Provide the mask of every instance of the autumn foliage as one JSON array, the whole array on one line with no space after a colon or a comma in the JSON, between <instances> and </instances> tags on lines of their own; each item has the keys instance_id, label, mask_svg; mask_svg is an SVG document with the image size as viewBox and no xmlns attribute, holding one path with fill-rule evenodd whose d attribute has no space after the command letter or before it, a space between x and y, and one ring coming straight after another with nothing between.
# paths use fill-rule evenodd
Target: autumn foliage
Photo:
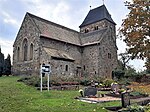
<instances>
[{"instance_id":1,"label":"autumn foliage","mask_svg":"<svg viewBox=\"0 0 150 112\"><path fill-rule=\"evenodd\" d=\"M124 19L120 29L119 28L121 38L124 38L124 42L127 44L128 48L127 47L127 52L132 55L132 59L137 58L143 59L146 58L146 63L145 63L148 70L150 70L150 0L132 0L132 2L127 2L126 0L125 4L129 10L129 14L127 15L126 19Z\"/></svg>"}]
</instances>

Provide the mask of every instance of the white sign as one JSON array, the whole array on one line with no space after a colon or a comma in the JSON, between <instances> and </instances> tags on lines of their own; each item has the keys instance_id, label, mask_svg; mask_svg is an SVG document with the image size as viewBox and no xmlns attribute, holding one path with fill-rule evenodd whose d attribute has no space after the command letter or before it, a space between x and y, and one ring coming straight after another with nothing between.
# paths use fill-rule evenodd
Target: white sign
<instances>
[{"instance_id":1,"label":"white sign","mask_svg":"<svg viewBox=\"0 0 150 112\"><path fill-rule=\"evenodd\" d=\"M51 71L51 67L48 63L47 65L41 65L40 71L41 79L41 93L42 91L42 75L43 73L47 74L47 88L49 92L49 76Z\"/></svg>"},{"instance_id":2,"label":"white sign","mask_svg":"<svg viewBox=\"0 0 150 112\"><path fill-rule=\"evenodd\" d=\"M51 72L51 68L50 65L42 65L41 69L42 73L47 73Z\"/></svg>"}]
</instances>

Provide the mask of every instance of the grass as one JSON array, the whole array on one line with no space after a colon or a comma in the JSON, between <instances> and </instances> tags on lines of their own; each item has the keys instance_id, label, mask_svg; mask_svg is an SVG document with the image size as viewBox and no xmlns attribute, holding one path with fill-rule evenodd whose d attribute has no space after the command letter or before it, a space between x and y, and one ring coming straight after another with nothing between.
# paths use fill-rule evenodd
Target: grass
<instances>
[{"instance_id":1,"label":"grass","mask_svg":"<svg viewBox=\"0 0 150 112\"><path fill-rule=\"evenodd\" d=\"M74 99L77 96L79 96L79 92L77 91L48 91L50 92L46 91L41 92L32 87L26 85L20 82L18 82L16 81L20 78L11 76L9 77L0 77L0 112L91 112L95 111L100 112L108 112L102 107L109 106L119 106L120 104L120 102L118 101L105 103L91 104L78 101Z\"/></svg>"},{"instance_id":2,"label":"grass","mask_svg":"<svg viewBox=\"0 0 150 112\"><path fill-rule=\"evenodd\" d=\"M138 83L134 83L136 82L132 83L132 85L128 86L134 91L135 91L145 94L149 94L150 96L150 84Z\"/></svg>"}]
</instances>

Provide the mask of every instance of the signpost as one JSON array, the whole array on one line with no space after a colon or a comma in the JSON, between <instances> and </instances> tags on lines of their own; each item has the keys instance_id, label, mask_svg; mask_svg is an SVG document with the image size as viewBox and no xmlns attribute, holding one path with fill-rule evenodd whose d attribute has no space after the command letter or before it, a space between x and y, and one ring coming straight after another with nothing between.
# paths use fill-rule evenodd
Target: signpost
<instances>
[{"instance_id":1,"label":"signpost","mask_svg":"<svg viewBox=\"0 0 150 112\"><path fill-rule=\"evenodd\" d=\"M42 64L40 68L41 82L41 88L40 89L42 93L42 80L43 74L47 74L47 88L49 92L49 78L51 71L51 67L48 63L47 65L43 64Z\"/></svg>"}]
</instances>

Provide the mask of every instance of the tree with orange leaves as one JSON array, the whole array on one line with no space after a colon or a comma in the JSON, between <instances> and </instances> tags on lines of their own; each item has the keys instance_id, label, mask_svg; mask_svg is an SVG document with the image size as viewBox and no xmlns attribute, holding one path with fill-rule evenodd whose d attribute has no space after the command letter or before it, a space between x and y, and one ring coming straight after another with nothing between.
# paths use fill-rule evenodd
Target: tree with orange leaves
<instances>
[{"instance_id":1,"label":"tree with orange leaves","mask_svg":"<svg viewBox=\"0 0 150 112\"><path fill-rule=\"evenodd\" d=\"M128 47L127 50L128 54L130 54L132 55L132 59L137 58L143 59L146 58L146 62L145 65L147 68L147 70L150 70L150 0L132 0L132 2L127 2L126 0L125 5L130 11L126 19L124 19L122 24L119 30L119 35L120 33L121 38L124 37L124 41Z\"/></svg>"}]
</instances>

